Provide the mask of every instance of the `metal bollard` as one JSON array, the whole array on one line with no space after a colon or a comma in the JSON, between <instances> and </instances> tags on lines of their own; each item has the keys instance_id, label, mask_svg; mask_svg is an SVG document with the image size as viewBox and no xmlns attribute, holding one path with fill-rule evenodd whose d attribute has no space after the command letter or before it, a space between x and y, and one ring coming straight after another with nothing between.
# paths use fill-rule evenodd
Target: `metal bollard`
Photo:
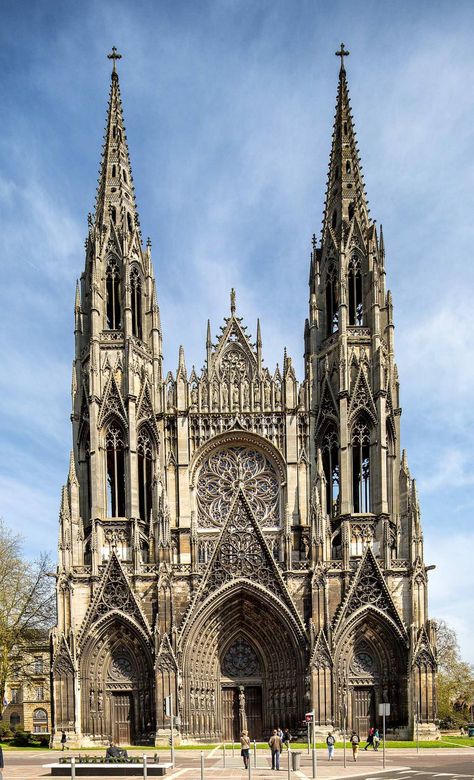
<instances>
[{"instance_id":1,"label":"metal bollard","mask_svg":"<svg viewBox=\"0 0 474 780\"><path fill-rule=\"evenodd\" d=\"M312 749L312 776L313 780L317 777L317 768L316 749L314 746Z\"/></svg>"},{"instance_id":2,"label":"metal bollard","mask_svg":"<svg viewBox=\"0 0 474 780\"><path fill-rule=\"evenodd\" d=\"M248 766L248 780L251 780L252 775L251 772L251 762L250 757L249 755Z\"/></svg>"},{"instance_id":3,"label":"metal bollard","mask_svg":"<svg viewBox=\"0 0 474 780\"><path fill-rule=\"evenodd\" d=\"M200 772L201 780L204 780L204 753L205 752L201 751L200 756Z\"/></svg>"},{"instance_id":4,"label":"metal bollard","mask_svg":"<svg viewBox=\"0 0 474 780\"><path fill-rule=\"evenodd\" d=\"M224 743L222 748L223 752L223 768L226 768L226 752L225 745Z\"/></svg>"},{"instance_id":5,"label":"metal bollard","mask_svg":"<svg viewBox=\"0 0 474 780\"><path fill-rule=\"evenodd\" d=\"M254 740L253 743L254 761L254 768L257 768L257 755L256 740ZM250 765L250 761L249 759L249 763Z\"/></svg>"},{"instance_id":6,"label":"metal bollard","mask_svg":"<svg viewBox=\"0 0 474 780\"><path fill-rule=\"evenodd\" d=\"M71 760L71 780L75 780L76 776L76 767L75 763L76 761L75 757L72 757Z\"/></svg>"},{"instance_id":7,"label":"metal bollard","mask_svg":"<svg viewBox=\"0 0 474 780\"><path fill-rule=\"evenodd\" d=\"M146 780L147 780L148 775L147 770L147 755L145 754L143 754L143 779Z\"/></svg>"},{"instance_id":8,"label":"metal bollard","mask_svg":"<svg viewBox=\"0 0 474 780\"><path fill-rule=\"evenodd\" d=\"M289 743L288 746L288 780L290 780L291 776L291 751L292 753Z\"/></svg>"},{"instance_id":9,"label":"metal bollard","mask_svg":"<svg viewBox=\"0 0 474 780\"><path fill-rule=\"evenodd\" d=\"M234 742L232 742L232 758L234 758Z\"/></svg>"}]
</instances>

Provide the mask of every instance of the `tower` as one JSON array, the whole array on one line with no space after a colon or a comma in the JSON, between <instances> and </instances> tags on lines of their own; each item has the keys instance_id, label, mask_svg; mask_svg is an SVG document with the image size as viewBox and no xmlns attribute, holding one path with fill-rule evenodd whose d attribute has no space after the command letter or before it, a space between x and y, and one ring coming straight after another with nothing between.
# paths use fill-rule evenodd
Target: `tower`
<instances>
[{"instance_id":1,"label":"tower","mask_svg":"<svg viewBox=\"0 0 474 780\"><path fill-rule=\"evenodd\" d=\"M435 717L435 630L427 615L427 579L416 489L400 446L398 378L394 357L393 314L390 292L386 292L383 239L370 218L357 147L341 46L341 65L321 243L313 239L310 276L310 309L304 335L305 377L299 384L289 355L272 370L265 366L260 321L253 339L238 312L235 290L217 338L207 324L204 368L188 370L181 346L176 372L162 375L162 335L149 243L142 245L116 68L117 52L112 50L113 69L95 212L89 219L85 268L76 292L72 408L73 444L68 479L61 498L57 588L58 624L52 634L54 722L56 736L64 729L77 744L166 740L170 724L162 709L165 695L174 694L180 739L235 739L242 728L261 739L277 722L297 730L306 711L314 709L317 729L339 728L344 704L350 725L362 732L377 720L377 703L392 703L391 726L403 735L412 730L415 709L429 734Z\"/></svg>"}]
</instances>

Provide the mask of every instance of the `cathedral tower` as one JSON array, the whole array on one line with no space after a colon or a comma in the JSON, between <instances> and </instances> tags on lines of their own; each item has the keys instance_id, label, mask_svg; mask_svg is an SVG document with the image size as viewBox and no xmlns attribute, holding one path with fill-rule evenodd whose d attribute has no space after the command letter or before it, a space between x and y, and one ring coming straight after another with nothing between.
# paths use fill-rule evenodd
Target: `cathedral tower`
<instances>
[{"instance_id":1,"label":"cathedral tower","mask_svg":"<svg viewBox=\"0 0 474 780\"><path fill-rule=\"evenodd\" d=\"M229 310L216 339L208 322L202 370L188 369L181 347L176 372L162 377L162 336L149 243L143 249L122 111L115 52L95 215L89 218L85 268L76 295L72 401L73 447L68 478L61 500L58 581L58 625L53 634L54 738L64 729L79 746L105 741L158 743L168 737L170 724L163 712L163 697L173 693L180 739L232 740L244 726L259 740L277 723L298 729L306 712L314 708L317 729L339 728L345 704L349 724L362 733L377 721L378 703L389 701L393 707L389 724L399 735L411 733L416 710L427 734L435 721L435 630L427 615L427 579L416 489L400 446L400 416L391 295L385 290L384 242L369 214L351 114L343 47L321 245L314 238L310 277L310 312L305 328L305 379L299 384L289 355L272 370L265 366L260 322L253 340L239 315L235 291L231 292Z\"/></svg>"}]
</instances>

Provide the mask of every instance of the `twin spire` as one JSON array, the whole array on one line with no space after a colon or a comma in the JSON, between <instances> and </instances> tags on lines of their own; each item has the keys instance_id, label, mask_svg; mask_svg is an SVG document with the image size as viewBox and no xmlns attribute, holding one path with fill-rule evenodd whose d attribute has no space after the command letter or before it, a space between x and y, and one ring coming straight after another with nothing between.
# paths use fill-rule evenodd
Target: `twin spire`
<instances>
[{"instance_id":1,"label":"twin spire","mask_svg":"<svg viewBox=\"0 0 474 780\"><path fill-rule=\"evenodd\" d=\"M131 167L124 122L118 74L116 68L116 61L122 57L113 46L112 52L107 57L113 60L113 66L105 133L95 211L95 219L96 227L112 224L118 233L131 235L139 224Z\"/></svg>"},{"instance_id":2,"label":"twin spire","mask_svg":"<svg viewBox=\"0 0 474 780\"><path fill-rule=\"evenodd\" d=\"M371 223L356 138L352 115L344 60L349 54L341 43L341 48L335 53L341 60L335 117L329 166L323 223L322 238L323 245L332 240L338 250L347 235L355 217L364 235Z\"/></svg>"}]
</instances>

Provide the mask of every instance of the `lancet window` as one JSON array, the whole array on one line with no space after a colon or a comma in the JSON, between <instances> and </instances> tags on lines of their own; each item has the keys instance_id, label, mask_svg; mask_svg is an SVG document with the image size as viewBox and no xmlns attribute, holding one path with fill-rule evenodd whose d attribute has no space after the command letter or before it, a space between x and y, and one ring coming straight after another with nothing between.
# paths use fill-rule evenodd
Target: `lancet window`
<instances>
[{"instance_id":1,"label":"lancet window","mask_svg":"<svg viewBox=\"0 0 474 780\"><path fill-rule=\"evenodd\" d=\"M141 277L138 268L134 267L131 271L130 275L131 293L132 330L133 335L142 340L142 290Z\"/></svg>"},{"instance_id":2,"label":"lancet window","mask_svg":"<svg viewBox=\"0 0 474 780\"><path fill-rule=\"evenodd\" d=\"M149 521L152 508L152 492L153 470L153 447L151 438L147 430L144 428L139 431L137 442L138 470L139 502L139 508L140 518L145 521Z\"/></svg>"},{"instance_id":3,"label":"lancet window","mask_svg":"<svg viewBox=\"0 0 474 780\"><path fill-rule=\"evenodd\" d=\"M353 426L351 439L352 447L353 499L353 509L354 513L367 513L371 511L370 488L370 431L368 426L363 419L358 419Z\"/></svg>"},{"instance_id":4,"label":"lancet window","mask_svg":"<svg viewBox=\"0 0 474 780\"><path fill-rule=\"evenodd\" d=\"M125 517L125 454L124 436L123 432L117 423L112 422L107 430L106 439L106 470L107 478L106 482L107 492L107 515L110 517Z\"/></svg>"},{"instance_id":5,"label":"lancet window","mask_svg":"<svg viewBox=\"0 0 474 780\"><path fill-rule=\"evenodd\" d=\"M334 516L338 514L339 498L339 446L337 433L335 427L331 427L326 433L323 439L322 446L322 457L326 483L326 511L329 516Z\"/></svg>"},{"instance_id":6,"label":"lancet window","mask_svg":"<svg viewBox=\"0 0 474 780\"><path fill-rule=\"evenodd\" d=\"M121 287L120 272L117 263L115 259L111 259L108 264L106 272L106 311L107 325L108 329L115 330L121 328Z\"/></svg>"},{"instance_id":7,"label":"lancet window","mask_svg":"<svg viewBox=\"0 0 474 780\"><path fill-rule=\"evenodd\" d=\"M360 265L360 259L355 253L351 259L349 264L348 279L349 303L349 324L359 326L363 325L363 313L362 290L362 277Z\"/></svg>"},{"instance_id":8,"label":"lancet window","mask_svg":"<svg viewBox=\"0 0 474 780\"><path fill-rule=\"evenodd\" d=\"M338 307L337 284L337 272L335 266L331 265L327 271L326 282L326 311L327 333L328 337L330 335L338 330Z\"/></svg>"}]
</instances>

